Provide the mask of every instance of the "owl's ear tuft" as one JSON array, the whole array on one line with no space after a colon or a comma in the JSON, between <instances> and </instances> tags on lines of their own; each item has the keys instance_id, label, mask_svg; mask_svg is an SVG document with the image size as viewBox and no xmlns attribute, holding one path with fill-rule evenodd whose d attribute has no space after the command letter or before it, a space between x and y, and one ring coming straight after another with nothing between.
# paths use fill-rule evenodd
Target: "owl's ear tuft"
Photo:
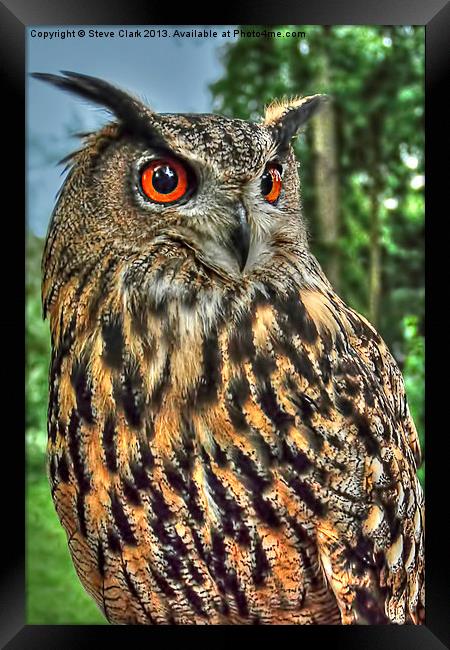
<instances>
[{"instance_id":1,"label":"owl's ear tuft","mask_svg":"<svg viewBox=\"0 0 450 650\"><path fill-rule=\"evenodd\" d=\"M311 95L313 96L273 101L266 109L263 125L269 127L273 132L274 138L281 149L286 148L302 126L329 100L329 96L322 94Z\"/></svg>"},{"instance_id":2,"label":"owl's ear tuft","mask_svg":"<svg viewBox=\"0 0 450 650\"><path fill-rule=\"evenodd\" d=\"M32 77L52 84L62 89L82 97L106 108L118 118L120 122L134 132L148 131L149 125L149 119L154 113L137 99L113 85L96 77L68 71L60 71L63 76L46 73L30 73Z\"/></svg>"}]
</instances>

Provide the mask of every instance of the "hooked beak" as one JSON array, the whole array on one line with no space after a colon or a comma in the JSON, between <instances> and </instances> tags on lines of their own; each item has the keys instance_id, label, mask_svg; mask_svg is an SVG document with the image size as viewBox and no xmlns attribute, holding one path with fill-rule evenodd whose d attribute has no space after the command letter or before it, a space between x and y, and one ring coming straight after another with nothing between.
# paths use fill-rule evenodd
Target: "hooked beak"
<instances>
[{"instance_id":1,"label":"hooked beak","mask_svg":"<svg viewBox=\"0 0 450 650\"><path fill-rule=\"evenodd\" d=\"M250 229L247 217L247 213L243 205L240 202L236 207L236 224L231 233L230 240L230 249L231 251L238 261L239 269L242 272L246 264L249 252L250 242Z\"/></svg>"}]
</instances>

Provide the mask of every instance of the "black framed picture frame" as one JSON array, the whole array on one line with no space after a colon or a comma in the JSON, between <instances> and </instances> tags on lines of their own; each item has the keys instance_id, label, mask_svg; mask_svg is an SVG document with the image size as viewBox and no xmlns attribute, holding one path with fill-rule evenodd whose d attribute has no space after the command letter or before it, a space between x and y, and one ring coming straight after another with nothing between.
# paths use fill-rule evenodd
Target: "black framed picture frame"
<instances>
[{"instance_id":1,"label":"black framed picture frame","mask_svg":"<svg viewBox=\"0 0 450 650\"><path fill-rule=\"evenodd\" d=\"M445 532L446 516L447 436L445 422L445 397L434 384L445 387L445 305L433 306L429 293L445 299L446 292L433 291L436 277L445 277L445 269L435 268L446 259L444 237L433 238L432 232L437 222L442 223L446 215L444 194L448 183L448 166L443 155L448 153L448 105L444 97L450 75L450 4L445 0L371 0L363 3L353 0L334 3L330 0L318 0L308 3L291 1L280 4L267 2L238 7L224 7L223 15L207 7L200 10L188 5L176 12L176 23L186 25L222 24L225 20L229 24L408 25L425 25L426 53L426 102L425 107L426 135L427 301L427 379L433 382L427 393L427 425L430 430L431 420L437 421L427 439L426 522L426 624L422 626L328 626L303 626L295 643L330 643L335 648L439 649L450 646L449 588L447 555L448 539ZM22 171L25 146L25 48L27 27L34 25L134 25L173 24L174 8L133 1L126 3L100 0L94 3L76 3L65 0L3 0L0 5L3 130L2 137L6 177L3 187L4 279L3 317L0 322L3 342L3 411L6 416L3 427L1 514L1 538L4 543L0 584L0 641L3 647L14 649L92 647L95 643L124 642L132 635L146 635L145 643L160 640L176 642L180 630L151 628L148 632L139 627L113 630L111 626L27 626L25 618L25 445L21 420L25 405L22 398L23 374L22 341L24 268L18 252L24 250L26 205ZM270 628L259 632L270 641L284 642L278 636L294 631ZM197 632L191 628L182 631L183 641L198 638L197 634L218 634L206 626ZM220 632L223 643L231 642L235 633L232 626ZM255 632L249 628L237 630L248 643ZM436 366L442 373L430 376L430 368ZM442 422L432 417L432 413L442 412Z\"/></svg>"}]
</instances>

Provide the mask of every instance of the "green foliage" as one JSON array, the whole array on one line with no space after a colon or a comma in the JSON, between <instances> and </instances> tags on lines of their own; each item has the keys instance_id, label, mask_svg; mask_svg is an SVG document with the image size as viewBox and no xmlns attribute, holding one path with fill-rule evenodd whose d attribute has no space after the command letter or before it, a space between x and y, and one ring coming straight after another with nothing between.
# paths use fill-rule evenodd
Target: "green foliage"
<instances>
[{"instance_id":1,"label":"green foliage","mask_svg":"<svg viewBox=\"0 0 450 650\"><path fill-rule=\"evenodd\" d=\"M42 252L43 241L28 233L26 256L26 348L27 352L26 363L26 428L28 457L31 468L41 473L45 455L48 382L48 370L50 350L50 340L48 326L43 320L40 296L40 260Z\"/></svg>"},{"instance_id":2,"label":"green foliage","mask_svg":"<svg viewBox=\"0 0 450 650\"><path fill-rule=\"evenodd\" d=\"M403 373L408 399L410 410L418 429L422 452L424 455L425 449L424 410L424 400L423 389L425 378L425 345L424 336L420 334L419 329L417 316L408 316L403 319L403 324L404 336L406 344L406 355L403 368ZM421 483L424 483L425 469L424 462L418 472Z\"/></svg>"}]
</instances>

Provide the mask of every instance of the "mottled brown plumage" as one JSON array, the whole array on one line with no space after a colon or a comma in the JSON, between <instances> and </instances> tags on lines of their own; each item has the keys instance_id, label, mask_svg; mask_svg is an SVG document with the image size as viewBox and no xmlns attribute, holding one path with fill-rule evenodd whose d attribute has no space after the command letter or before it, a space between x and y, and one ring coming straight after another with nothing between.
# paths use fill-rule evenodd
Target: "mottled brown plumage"
<instances>
[{"instance_id":1,"label":"mottled brown plumage","mask_svg":"<svg viewBox=\"0 0 450 650\"><path fill-rule=\"evenodd\" d=\"M271 106L262 125L211 115L158 115L120 91L92 78L67 73L65 77L40 76L110 108L119 120L86 138L83 148L72 157L71 168L51 221L43 261L43 306L50 319L52 342L48 428L49 473L55 508L68 536L70 552L82 583L112 623L169 624L345 624L422 622L424 606L423 496L416 474L421 455L398 366L374 328L336 295L309 249L301 211L296 163L289 141L321 100L318 96ZM193 193L177 204L161 205L148 200L139 189L139 165L163 151L186 163L196 180ZM271 204L261 194L261 178L270 160L283 168L283 187L279 200Z\"/></svg>"}]
</instances>

